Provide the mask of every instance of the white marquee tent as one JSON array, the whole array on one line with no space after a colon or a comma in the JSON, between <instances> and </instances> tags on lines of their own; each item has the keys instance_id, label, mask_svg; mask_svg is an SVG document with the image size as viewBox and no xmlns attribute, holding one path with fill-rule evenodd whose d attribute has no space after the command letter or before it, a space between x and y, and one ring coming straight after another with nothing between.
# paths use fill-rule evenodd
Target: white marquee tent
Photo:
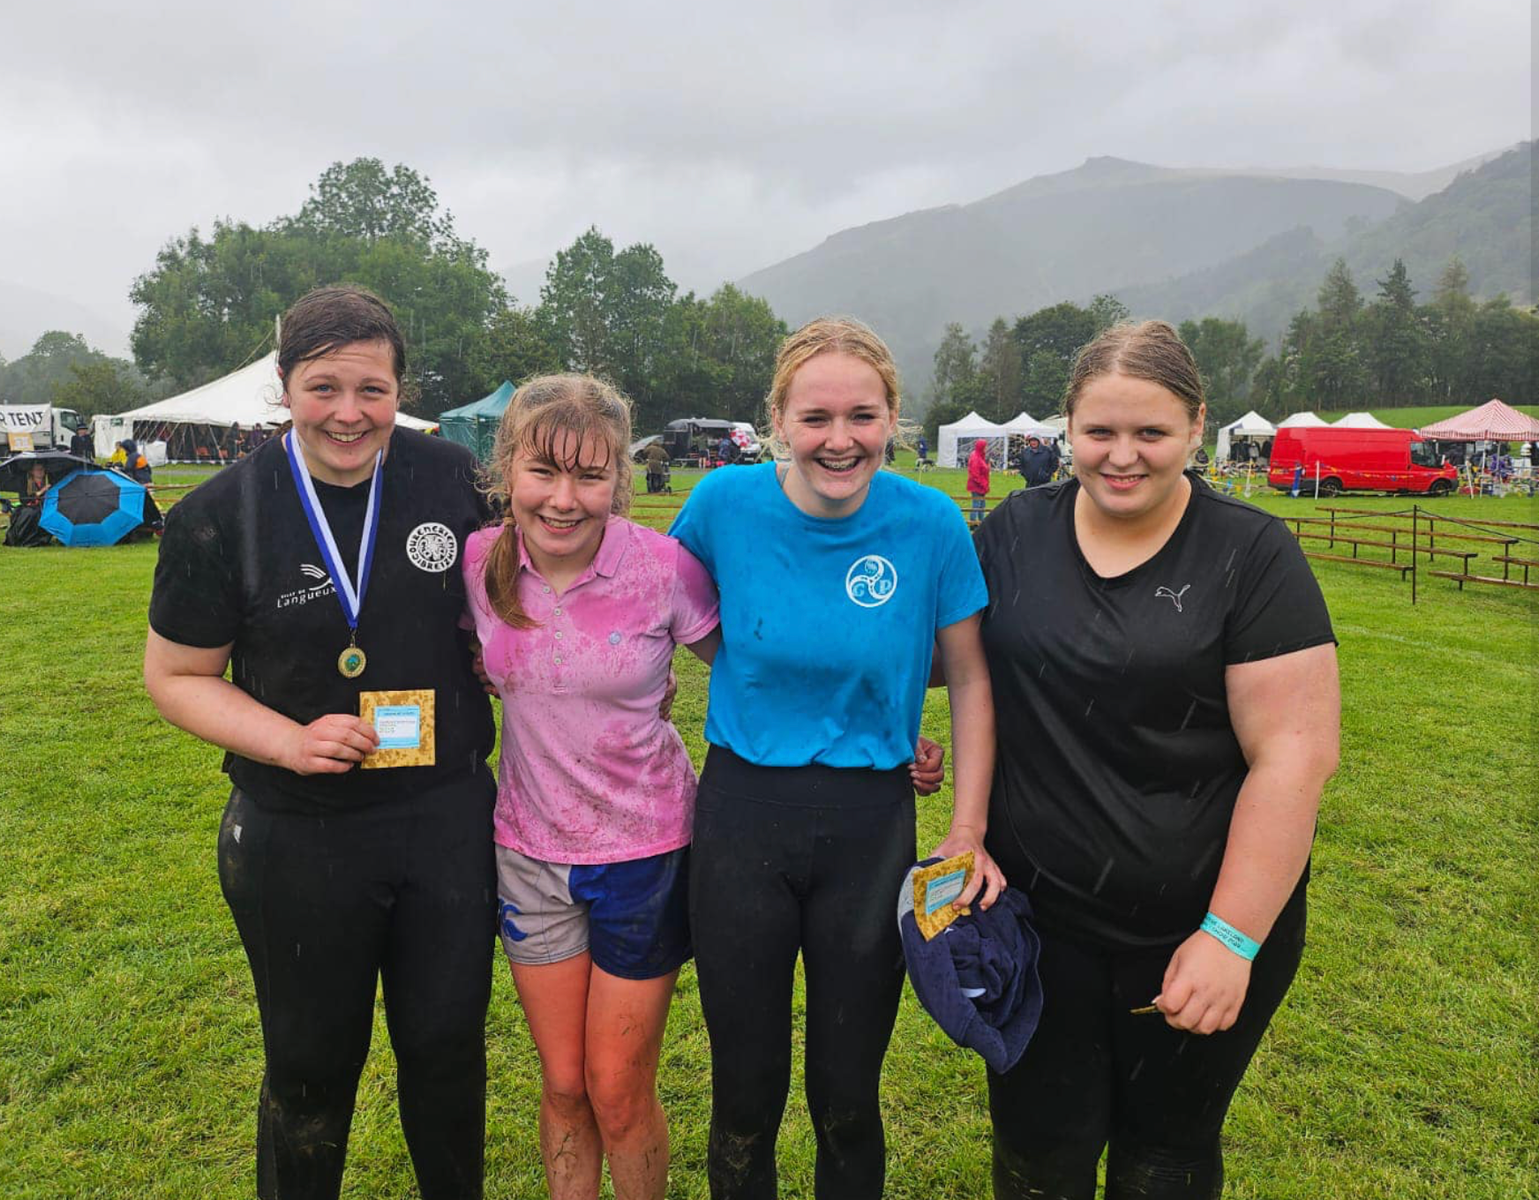
<instances>
[{"instance_id":1,"label":"white marquee tent","mask_svg":"<svg viewBox=\"0 0 1539 1200\"><path fill-rule=\"evenodd\" d=\"M1008 433L1027 437L1050 438L1056 439L1062 435L1060 430L1044 422L1035 419L1023 411L1002 426Z\"/></svg>"},{"instance_id":2,"label":"white marquee tent","mask_svg":"<svg viewBox=\"0 0 1539 1200\"><path fill-rule=\"evenodd\" d=\"M939 426L938 433L937 462L940 467L966 467L968 458L972 451L974 441L982 437L988 444L986 451L991 466L1001 468L1005 466L1010 432L1007 427L990 422L972 411L955 423Z\"/></svg>"},{"instance_id":3,"label":"white marquee tent","mask_svg":"<svg viewBox=\"0 0 1539 1200\"><path fill-rule=\"evenodd\" d=\"M270 352L266 356L221 378L184 393L120 414L95 416L93 426L94 449L99 458L109 458L119 442L130 437L139 442L173 441L176 427L205 426L204 436L209 444L215 444L232 424L239 423L244 430L259 426L277 427L289 419L280 402L281 388L276 368L276 353ZM435 423L398 413L395 421L402 426L420 430L432 429Z\"/></svg>"},{"instance_id":4,"label":"white marquee tent","mask_svg":"<svg viewBox=\"0 0 1539 1200\"><path fill-rule=\"evenodd\" d=\"M1351 412L1334 423L1337 428L1386 429L1395 428L1381 421L1367 412Z\"/></svg>"},{"instance_id":5,"label":"white marquee tent","mask_svg":"<svg viewBox=\"0 0 1539 1200\"><path fill-rule=\"evenodd\" d=\"M1329 424L1313 412L1297 412L1289 416L1282 421L1278 423L1278 428L1312 427L1324 427Z\"/></svg>"},{"instance_id":6,"label":"white marquee tent","mask_svg":"<svg viewBox=\"0 0 1539 1200\"><path fill-rule=\"evenodd\" d=\"M1216 440L1216 456L1221 460L1230 458L1232 441L1236 438L1253 440L1271 438L1275 433L1276 427L1252 410L1237 420L1219 428Z\"/></svg>"}]
</instances>

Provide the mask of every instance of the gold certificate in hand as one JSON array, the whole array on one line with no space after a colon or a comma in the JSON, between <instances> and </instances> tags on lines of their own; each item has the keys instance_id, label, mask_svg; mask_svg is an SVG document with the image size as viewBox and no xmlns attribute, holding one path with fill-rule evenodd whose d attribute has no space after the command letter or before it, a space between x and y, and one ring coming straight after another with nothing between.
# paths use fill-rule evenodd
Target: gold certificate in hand
<instances>
[{"instance_id":1,"label":"gold certificate in hand","mask_svg":"<svg viewBox=\"0 0 1539 1200\"><path fill-rule=\"evenodd\" d=\"M366 691L359 693L360 717L374 726L380 738L379 748L363 759L361 766L366 769L406 766L430 766L435 764L435 723L434 692L431 688L393 691Z\"/></svg>"}]
</instances>

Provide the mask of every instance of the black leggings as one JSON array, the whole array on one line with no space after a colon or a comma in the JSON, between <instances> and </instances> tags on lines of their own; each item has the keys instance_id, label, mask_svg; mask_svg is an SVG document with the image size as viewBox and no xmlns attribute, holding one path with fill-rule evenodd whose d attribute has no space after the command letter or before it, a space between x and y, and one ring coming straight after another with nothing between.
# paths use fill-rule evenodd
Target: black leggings
<instances>
[{"instance_id":1,"label":"black leggings","mask_svg":"<svg viewBox=\"0 0 1539 1200\"><path fill-rule=\"evenodd\" d=\"M885 1143L879 1104L879 1076L897 1012L903 979L902 950L895 918L896 895L915 851L914 801L907 769L883 772L820 767L762 768L713 745L700 782L692 847L690 906L702 1008L711 1043L713 1094L707 1169L712 1196L720 1200L772 1200L776 1195L775 1143L790 1086L792 981L798 949L803 957L806 982L805 1087L817 1141L815 1187L817 1197L853 1200L881 1196L885 1175Z\"/></svg>"},{"instance_id":2,"label":"black leggings","mask_svg":"<svg viewBox=\"0 0 1539 1200\"><path fill-rule=\"evenodd\" d=\"M219 838L220 881L250 963L262 1022L265 1062L257 1125L257 1195L264 1200L330 1200L339 1194L357 1083L369 1049L377 982L382 978L388 1029L397 1061L400 1120L424 1200L458 1200L482 1196L486 1065L484 1031L494 945L495 897L491 809L496 787L486 775L429 791L409 799L323 816L268 811L236 789L226 807Z\"/></svg>"},{"instance_id":3,"label":"black leggings","mask_svg":"<svg viewBox=\"0 0 1539 1200\"><path fill-rule=\"evenodd\" d=\"M1044 992L1043 1016L1023 1059L1005 1075L988 1074L994 1136L993 1171L995 1200L1088 1200L1095 1195L1097 1163L1109 1142L1105 1200L1206 1200L1221 1195L1224 1175L1219 1133L1235 1091L1300 962L1305 932L1304 888L1300 887L1283 911L1254 963L1247 995L1234 1027L1208 1037L1172 1030L1159 1015L1129 1015L1157 995L1173 949L1112 951L1044 930L1039 968Z\"/></svg>"}]
</instances>

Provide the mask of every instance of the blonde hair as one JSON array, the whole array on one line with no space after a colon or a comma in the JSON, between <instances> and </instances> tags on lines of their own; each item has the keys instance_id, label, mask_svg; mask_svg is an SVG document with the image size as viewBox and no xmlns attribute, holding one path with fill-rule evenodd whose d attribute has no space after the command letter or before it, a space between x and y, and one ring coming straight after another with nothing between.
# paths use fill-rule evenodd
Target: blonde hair
<instances>
[{"instance_id":1,"label":"blonde hair","mask_svg":"<svg viewBox=\"0 0 1539 1200\"><path fill-rule=\"evenodd\" d=\"M763 440L777 454L784 448L775 433L775 421L783 412L792 381L797 371L811 359L825 353L841 353L857 358L873 368L881 379L890 415L896 428L901 408L901 393L897 368L889 348L871 328L854 318L845 316L823 316L810 321L784 339L777 350L774 373L766 403L770 435Z\"/></svg>"},{"instance_id":2,"label":"blonde hair","mask_svg":"<svg viewBox=\"0 0 1539 1200\"><path fill-rule=\"evenodd\" d=\"M1195 359L1175 328L1163 321L1151 320L1138 323L1123 323L1109 327L1081 349L1075 358L1065 392L1064 412L1071 417L1082 391L1095 379L1106 375L1119 374L1154 383L1174 395L1186 410L1190 421L1195 423L1204 403L1204 387Z\"/></svg>"},{"instance_id":3,"label":"blonde hair","mask_svg":"<svg viewBox=\"0 0 1539 1200\"><path fill-rule=\"evenodd\" d=\"M491 466L492 495L507 503L514 459L524 452L568 470L577 468L582 447L592 438L608 451L600 466L616 465L616 478L611 513L624 516L629 510L633 478L628 452L632 430L630 401L612 385L590 374L536 376L522 384L513 395L499 423ZM499 618L514 629L528 629L538 624L524 612L518 598L517 577L519 562L516 523L511 516L505 518L501 532L488 553L483 573L488 603Z\"/></svg>"}]
</instances>

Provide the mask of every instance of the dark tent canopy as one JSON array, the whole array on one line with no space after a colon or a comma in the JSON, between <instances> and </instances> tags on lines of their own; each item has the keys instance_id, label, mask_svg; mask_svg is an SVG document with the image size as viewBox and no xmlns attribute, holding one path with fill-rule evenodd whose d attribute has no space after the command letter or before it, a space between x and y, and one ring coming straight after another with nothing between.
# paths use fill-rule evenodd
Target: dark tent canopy
<instances>
[{"instance_id":1,"label":"dark tent canopy","mask_svg":"<svg viewBox=\"0 0 1539 1200\"><path fill-rule=\"evenodd\" d=\"M505 381L493 393L477 401L443 412L438 418L441 435L447 439L470 448L484 465L490 463L495 444L496 432L502 416L515 390L511 382Z\"/></svg>"}]
</instances>

